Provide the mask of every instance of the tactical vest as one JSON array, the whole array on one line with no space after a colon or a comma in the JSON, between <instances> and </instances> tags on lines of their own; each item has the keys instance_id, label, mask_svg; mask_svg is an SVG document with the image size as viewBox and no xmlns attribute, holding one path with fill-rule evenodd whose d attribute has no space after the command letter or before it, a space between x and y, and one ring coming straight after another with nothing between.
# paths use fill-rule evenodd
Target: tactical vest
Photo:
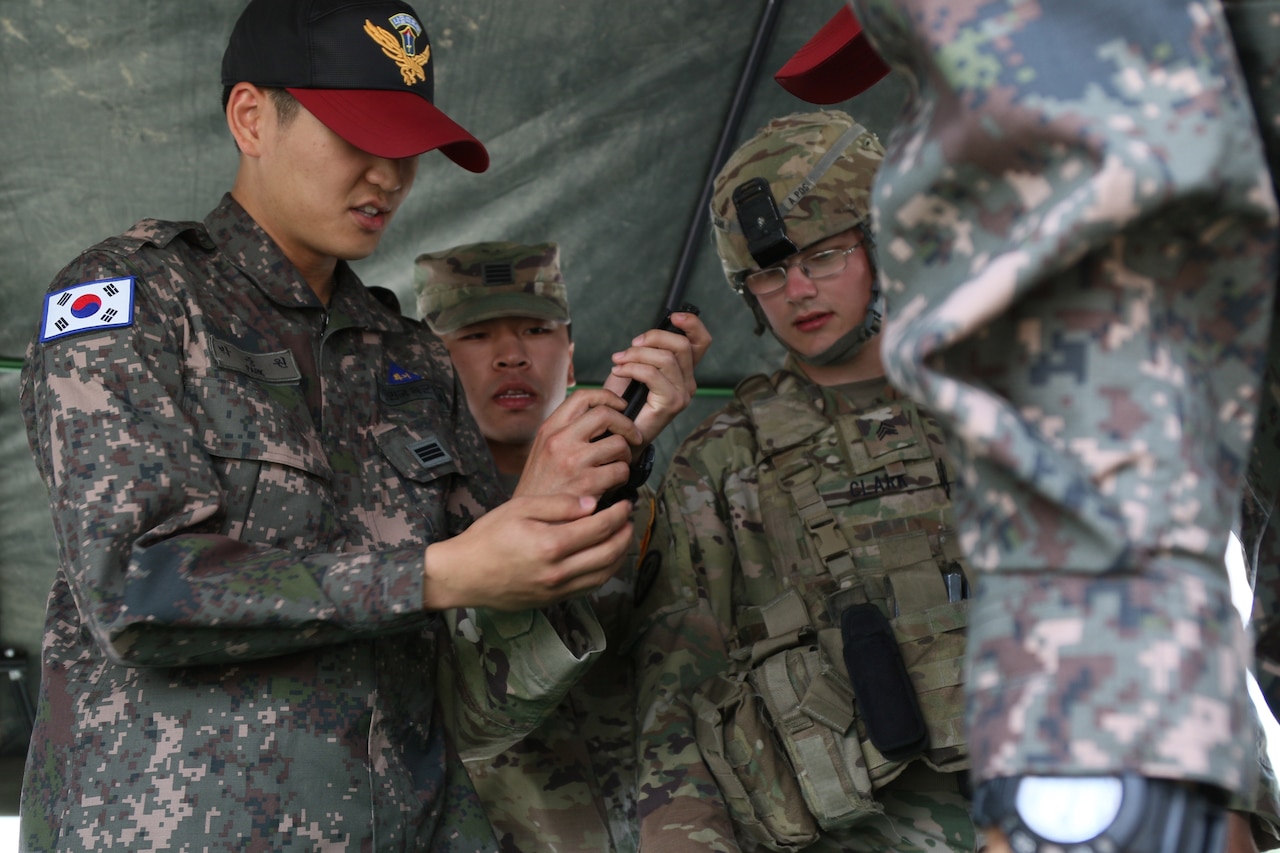
<instances>
[{"instance_id":1,"label":"tactical vest","mask_svg":"<svg viewBox=\"0 0 1280 853\"><path fill-rule=\"evenodd\" d=\"M783 379L780 391L767 376L753 376L739 384L736 395L756 426L759 507L781 595L763 605L740 608L735 614L734 670L702 686L692 697L699 745L740 830L772 850L797 850L817 839L821 831L851 827L882 810L874 794L915 761L944 773L969 767L963 724L963 663L969 577L952 527L947 469L927 438L924 421L911 400L894 400L867 412L832 416L817 387Z\"/></svg>"}]
</instances>

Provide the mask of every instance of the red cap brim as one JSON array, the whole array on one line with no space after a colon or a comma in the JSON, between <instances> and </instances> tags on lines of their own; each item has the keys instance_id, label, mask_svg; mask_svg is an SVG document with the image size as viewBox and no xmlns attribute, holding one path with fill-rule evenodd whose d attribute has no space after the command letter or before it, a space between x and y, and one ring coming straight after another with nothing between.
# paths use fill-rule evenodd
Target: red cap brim
<instances>
[{"instance_id":1,"label":"red cap brim","mask_svg":"<svg viewBox=\"0 0 1280 853\"><path fill-rule=\"evenodd\" d=\"M484 145L425 98L409 91L318 89L289 88L289 92L322 123L355 147L380 157L400 159L438 149L458 165L472 172L484 172L489 166L489 156Z\"/></svg>"},{"instance_id":2,"label":"red cap brim","mask_svg":"<svg viewBox=\"0 0 1280 853\"><path fill-rule=\"evenodd\" d=\"M889 68L868 41L859 22L848 5L844 6L804 45L794 54L774 76L776 81L791 94L808 102L818 104L834 104L848 99L864 91L887 75Z\"/></svg>"}]
</instances>

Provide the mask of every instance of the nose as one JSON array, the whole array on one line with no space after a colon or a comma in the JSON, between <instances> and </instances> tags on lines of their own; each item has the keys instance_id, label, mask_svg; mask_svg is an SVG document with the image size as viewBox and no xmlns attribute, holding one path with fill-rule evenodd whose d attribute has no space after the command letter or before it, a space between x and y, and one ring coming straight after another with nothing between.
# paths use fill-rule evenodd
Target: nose
<instances>
[{"instance_id":1,"label":"nose","mask_svg":"<svg viewBox=\"0 0 1280 853\"><path fill-rule=\"evenodd\" d=\"M802 270L800 264L796 263L788 266L786 270L786 278L783 290L788 302L797 302L807 298L811 298L817 294L817 289L812 280Z\"/></svg>"},{"instance_id":2,"label":"nose","mask_svg":"<svg viewBox=\"0 0 1280 853\"><path fill-rule=\"evenodd\" d=\"M496 341L494 365L499 369L510 369L527 367L530 363L522 340L518 334L504 333Z\"/></svg>"},{"instance_id":3,"label":"nose","mask_svg":"<svg viewBox=\"0 0 1280 853\"><path fill-rule=\"evenodd\" d=\"M367 181L386 192L397 192L404 188L412 179L416 158L390 159L392 158L373 157L366 174Z\"/></svg>"}]
</instances>

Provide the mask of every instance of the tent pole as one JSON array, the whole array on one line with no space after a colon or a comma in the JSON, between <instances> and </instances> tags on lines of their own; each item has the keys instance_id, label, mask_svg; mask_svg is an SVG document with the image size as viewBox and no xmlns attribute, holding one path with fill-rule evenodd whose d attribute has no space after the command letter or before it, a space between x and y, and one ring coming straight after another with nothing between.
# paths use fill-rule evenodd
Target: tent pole
<instances>
[{"instance_id":1,"label":"tent pole","mask_svg":"<svg viewBox=\"0 0 1280 853\"><path fill-rule=\"evenodd\" d=\"M708 217L707 210L711 200L714 178L730 154L749 101L758 71L773 35L783 0L767 0L745 62L706 177L693 214L658 323L681 303L702 236L706 230Z\"/></svg>"}]
</instances>

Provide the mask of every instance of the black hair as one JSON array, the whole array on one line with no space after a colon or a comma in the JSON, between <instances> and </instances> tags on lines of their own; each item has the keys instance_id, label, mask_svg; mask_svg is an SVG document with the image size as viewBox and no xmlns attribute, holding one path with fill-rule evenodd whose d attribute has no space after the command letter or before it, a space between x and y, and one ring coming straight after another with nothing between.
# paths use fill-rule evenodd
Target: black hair
<instances>
[{"instance_id":1,"label":"black hair","mask_svg":"<svg viewBox=\"0 0 1280 853\"><path fill-rule=\"evenodd\" d=\"M271 98L282 126L289 124L296 116L301 105L286 89L265 87L265 90ZM224 86L221 99L222 111L225 116L233 86Z\"/></svg>"}]
</instances>

